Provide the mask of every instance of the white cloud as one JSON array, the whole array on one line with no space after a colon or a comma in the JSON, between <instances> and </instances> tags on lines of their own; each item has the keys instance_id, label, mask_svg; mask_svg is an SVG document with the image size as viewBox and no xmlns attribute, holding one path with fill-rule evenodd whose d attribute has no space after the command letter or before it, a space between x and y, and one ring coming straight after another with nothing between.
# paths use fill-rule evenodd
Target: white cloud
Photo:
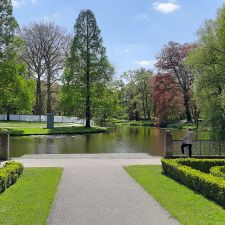
<instances>
[{"instance_id":1,"label":"white cloud","mask_svg":"<svg viewBox=\"0 0 225 225\"><path fill-rule=\"evenodd\" d=\"M13 7L17 8L26 3L25 2L24 0L12 0L12 3Z\"/></svg>"},{"instance_id":2,"label":"white cloud","mask_svg":"<svg viewBox=\"0 0 225 225\"><path fill-rule=\"evenodd\" d=\"M148 67L153 67L156 62L156 60L141 60L139 61L135 61L135 62L138 66L146 68L146 67L150 68Z\"/></svg>"},{"instance_id":3,"label":"white cloud","mask_svg":"<svg viewBox=\"0 0 225 225\"><path fill-rule=\"evenodd\" d=\"M161 12L166 13L170 13L175 11L179 9L180 9L180 5L174 2L175 1L172 1L168 2L163 2L165 3L158 2L154 2L153 5L155 9Z\"/></svg>"}]
</instances>

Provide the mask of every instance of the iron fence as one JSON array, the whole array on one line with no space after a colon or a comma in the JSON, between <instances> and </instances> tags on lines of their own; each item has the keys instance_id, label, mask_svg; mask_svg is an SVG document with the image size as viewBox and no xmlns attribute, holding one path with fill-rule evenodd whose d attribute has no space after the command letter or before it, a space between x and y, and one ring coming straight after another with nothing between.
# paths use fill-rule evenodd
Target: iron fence
<instances>
[{"instance_id":1,"label":"iron fence","mask_svg":"<svg viewBox=\"0 0 225 225\"><path fill-rule=\"evenodd\" d=\"M192 155L195 156L215 157L225 157L225 140L195 140L192 146ZM181 140L172 140L172 155L175 156L180 156L181 154ZM188 149L186 146L185 151L185 155L188 155Z\"/></svg>"}]
</instances>

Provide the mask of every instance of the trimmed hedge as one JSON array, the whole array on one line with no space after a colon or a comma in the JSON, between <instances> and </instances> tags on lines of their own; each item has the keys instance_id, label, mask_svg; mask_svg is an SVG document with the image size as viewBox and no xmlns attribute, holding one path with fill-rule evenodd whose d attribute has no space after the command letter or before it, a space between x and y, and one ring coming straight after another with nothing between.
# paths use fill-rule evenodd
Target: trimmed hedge
<instances>
[{"instance_id":1,"label":"trimmed hedge","mask_svg":"<svg viewBox=\"0 0 225 225\"><path fill-rule=\"evenodd\" d=\"M225 179L225 166L214 166L216 167L212 167L210 170L210 173L214 176L220 177L224 179Z\"/></svg>"},{"instance_id":2,"label":"trimmed hedge","mask_svg":"<svg viewBox=\"0 0 225 225\"><path fill-rule=\"evenodd\" d=\"M0 167L0 193L4 191L5 189L9 187L13 184L15 183L18 178L22 173L24 168L22 164L18 162L10 161L8 163L7 161L1 169Z\"/></svg>"},{"instance_id":3,"label":"trimmed hedge","mask_svg":"<svg viewBox=\"0 0 225 225\"><path fill-rule=\"evenodd\" d=\"M194 169L199 170L202 172L206 173L210 173L210 171L211 167L220 166L225 166L225 160L223 159L198 159L188 158L186 159L179 159L178 161L180 164L188 166Z\"/></svg>"},{"instance_id":4,"label":"trimmed hedge","mask_svg":"<svg viewBox=\"0 0 225 225\"><path fill-rule=\"evenodd\" d=\"M187 159L189 160L183 159L162 159L162 167L164 174L165 174L171 177L190 188L213 200L223 206L225 206L225 179L195 169L186 165L188 164L193 166L194 165L198 168L200 168L203 170L208 170L203 168L200 166L196 166L200 159ZM204 165L204 161L207 166L212 165L212 167L215 166L216 161L220 164L223 161L225 165L225 160L211 160L212 161L211 165L208 159L206 160L201 159L200 165Z\"/></svg>"}]
</instances>

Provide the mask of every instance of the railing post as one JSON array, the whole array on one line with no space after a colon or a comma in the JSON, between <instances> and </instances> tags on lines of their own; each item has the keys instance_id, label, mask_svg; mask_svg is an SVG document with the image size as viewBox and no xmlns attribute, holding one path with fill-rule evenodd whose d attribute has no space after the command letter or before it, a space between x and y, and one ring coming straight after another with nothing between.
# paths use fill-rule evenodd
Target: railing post
<instances>
[{"instance_id":1,"label":"railing post","mask_svg":"<svg viewBox=\"0 0 225 225\"><path fill-rule=\"evenodd\" d=\"M166 130L165 132L164 145L164 149L165 157L168 158L172 157L173 153L172 144L172 137L171 130Z\"/></svg>"},{"instance_id":2,"label":"railing post","mask_svg":"<svg viewBox=\"0 0 225 225\"><path fill-rule=\"evenodd\" d=\"M5 130L6 131L2 131L1 136L1 140L0 155L0 160L8 160L9 158L9 132Z\"/></svg>"}]
</instances>

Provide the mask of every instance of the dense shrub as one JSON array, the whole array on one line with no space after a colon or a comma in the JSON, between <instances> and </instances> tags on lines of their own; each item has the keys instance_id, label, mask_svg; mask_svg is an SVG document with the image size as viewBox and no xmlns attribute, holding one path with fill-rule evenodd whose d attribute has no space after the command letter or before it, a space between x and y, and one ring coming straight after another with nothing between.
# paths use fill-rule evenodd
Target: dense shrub
<instances>
[{"instance_id":1,"label":"dense shrub","mask_svg":"<svg viewBox=\"0 0 225 225\"><path fill-rule=\"evenodd\" d=\"M154 122L146 121L139 121L135 122L130 122L129 125L132 126L155 126L155 123Z\"/></svg>"},{"instance_id":2,"label":"dense shrub","mask_svg":"<svg viewBox=\"0 0 225 225\"><path fill-rule=\"evenodd\" d=\"M4 191L7 187L7 178L8 180L7 173L2 169L0 169L0 193Z\"/></svg>"},{"instance_id":3,"label":"dense shrub","mask_svg":"<svg viewBox=\"0 0 225 225\"><path fill-rule=\"evenodd\" d=\"M225 166L214 166L216 167L212 167L210 170L210 173L214 176L220 177L224 179L225 179Z\"/></svg>"},{"instance_id":4,"label":"dense shrub","mask_svg":"<svg viewBox=\"0 0 225 225\"><path fill-rule=\"evenodd\" d=\"M0 193L2 192L8 187L15 183L18 177L22 174L23 170L23 166L22 164L18 162L10 161L11 162L6 162L2 168L0 168Z\"/></svg>"},{"instance_id":5,"label":"dense shrub","mask_svg":"<svg viewBox=\"0 0 225 225\"><path fill-rule=\"evenodd\" d=\"M187 159L182 159L178 160L179 163L183 165L185 165L197 170L200 170L201 172L208 173L210 172L211 167L220 166L225 166L225 160L223 159L197 159L189 158Z\"/></svg>"},{"instance_id":6,"label":"dense shrub","mask_svg":"<svg viewBox=\"0 0 225 225\"><path fill-rule=\"evenodd\" d=\"M162 159L162 168L164 173L169 176L192 189L215 201L220 204L220 205L225 206L225 180L222 178L214 176L211 174L205 173L199 170L194 169L189 166L187 166L187 161L189 160L183 160ZM193 163L195 161L195 160L199 162L199 160L194 159L190 160L189 161L190 165L192 163L195 165L197 163ZM225 160L217 160L219 164L223 161L225 165ZM210 164L207 159L206 161L206 165ZM212 160L212 164L214 165L216 161ZM201 160L204 161L206 160Z\"/></svg>"}]
</instances>

